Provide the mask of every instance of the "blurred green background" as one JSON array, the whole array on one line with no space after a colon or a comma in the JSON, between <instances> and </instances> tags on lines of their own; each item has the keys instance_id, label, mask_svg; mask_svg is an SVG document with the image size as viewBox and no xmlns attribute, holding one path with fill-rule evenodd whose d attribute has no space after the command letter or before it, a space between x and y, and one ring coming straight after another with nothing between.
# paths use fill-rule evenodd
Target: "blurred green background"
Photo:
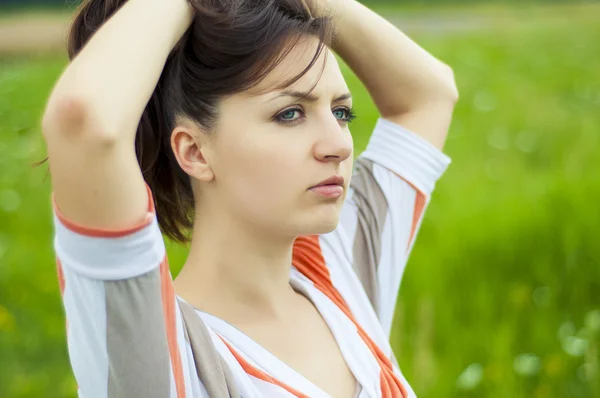
<instances>
[{"instance_id":1,"label":"blurred green background","mask_svg":"<svg viewBox=\"0 0 600 398\"><path fill-rule=\"evenodd\" d=\"M419 43L454 68L461 95L445 151L454 161L437 188L403 280L392 339L402 369L420 397L600 397L600 68L600 4L593 2L562 3L535 1L525 3L490 1L457 4L440 0L399 5L391 1L375 6ZM76 397L76 386L69 367L64 320L54 265L47 167L33 168L32 164L46 156L40 132L40 118L50 90L67 62L64 52L0 53L0 397ZM355 96L359 117L352 128L358 152L364 148L378 114L362 86L346 68L345 72ZM186 248L169 245L174 275L182 264ZM6 12L4 21L14 21L19 16Z\"/></svg>"}]
</instances>

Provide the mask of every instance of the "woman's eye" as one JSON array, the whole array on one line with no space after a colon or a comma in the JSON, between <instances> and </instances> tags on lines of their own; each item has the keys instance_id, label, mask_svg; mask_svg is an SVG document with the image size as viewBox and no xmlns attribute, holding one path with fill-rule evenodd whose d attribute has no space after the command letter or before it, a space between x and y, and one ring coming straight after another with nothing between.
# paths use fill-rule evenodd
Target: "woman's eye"
<instances>
[{"instance_id":1,"label":"woman's eye","mask_svg":"<svg viewBox=\"0 0 600 398\"><path fill-rule=\"evenodd\" d=\"M302 117L302 113L301 110L297 109L290 109L281 113L276 117L277 121L283 122L285 123L294 122L298 120Z\"/></svg>"},{"instance_id":2,"label":"woman's eye","mask_svg":"<svg viewBox=\"0 0 600 398\"><path fill-rule=\"evenodd\" d=\"M339 119L345 119L347 116L347 111L343 109L338 109L333 111L334 116Z\"/></svg>"},{"instance_id":3,"label":"woman's eye","mask_svg":"<svg viewBox=\"0 0 600 398\"><path fill-rule=\"evenodd\" d=\"M355 117L355 115L352 109L346 108L337 108L339 109L334 109L332 113L337 119L345 123L350 123Z\"/></svg>"}]
</instances>

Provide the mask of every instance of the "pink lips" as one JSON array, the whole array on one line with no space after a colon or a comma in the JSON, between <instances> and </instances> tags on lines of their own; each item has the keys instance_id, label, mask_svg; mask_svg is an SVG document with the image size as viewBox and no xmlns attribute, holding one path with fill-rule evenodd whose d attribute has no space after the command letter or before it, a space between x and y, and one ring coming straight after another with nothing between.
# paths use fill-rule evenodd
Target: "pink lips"
<instances>
[{"instance_id":1,"label":"pink lips","mask_svg":"<svg viewBox=\"0 0 600 398\"><path fill-rule=\"evenodd\" d=\"M340 176L334 176L310 188L310 191L327 198L334 199L340 198L344 192L344 178Z\"/></svg>"}]
</instances>

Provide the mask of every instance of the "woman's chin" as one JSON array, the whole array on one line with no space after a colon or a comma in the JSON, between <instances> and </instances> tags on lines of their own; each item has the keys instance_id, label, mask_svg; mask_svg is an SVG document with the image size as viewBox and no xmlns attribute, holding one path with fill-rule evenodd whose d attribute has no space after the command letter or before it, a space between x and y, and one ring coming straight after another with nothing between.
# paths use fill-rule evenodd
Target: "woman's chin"
<instances>
[{"instance_id":1,"label":"woman's chin","mask_svg":"<svg viewBox=\"0 0 600 398\"><path fill-rule=\"evenodd\" d=\"M339 223L339 214L337 211L335 214L325 215L321 215L321 217L316 217L316 215L312 215L300 228L301 232L297 235L320 235L329 233L335 230Z\"/></svg>"}]
</instances>

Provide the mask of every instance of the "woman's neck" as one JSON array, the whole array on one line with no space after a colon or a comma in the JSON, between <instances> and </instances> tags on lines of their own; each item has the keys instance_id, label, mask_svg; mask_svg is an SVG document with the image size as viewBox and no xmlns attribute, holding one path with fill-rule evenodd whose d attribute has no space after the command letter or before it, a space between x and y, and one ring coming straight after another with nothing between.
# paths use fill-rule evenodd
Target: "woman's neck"
<instances>
[{"instance_id":1,"label":"woman's neck","mask_svg":"<svg viewBox=\"0 0 600 398\"><path fill-rule=\"evenodd\" d=\"M289 279L292 257L293 237L277 237L261 231L254 227L242 224L237 220L221 217L217 223L205 219L199 220L195 225L189 256L175 283L176 293L197 308L231 322L240 323L255 321L259 318L269 319L278 318L289 311L290 304L297 300L297 295L289 284Z\"/></svg>"}]
</instances>

